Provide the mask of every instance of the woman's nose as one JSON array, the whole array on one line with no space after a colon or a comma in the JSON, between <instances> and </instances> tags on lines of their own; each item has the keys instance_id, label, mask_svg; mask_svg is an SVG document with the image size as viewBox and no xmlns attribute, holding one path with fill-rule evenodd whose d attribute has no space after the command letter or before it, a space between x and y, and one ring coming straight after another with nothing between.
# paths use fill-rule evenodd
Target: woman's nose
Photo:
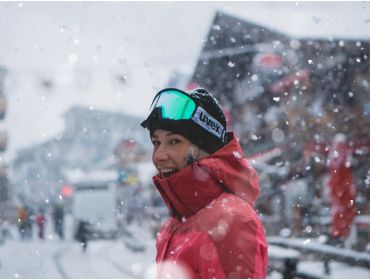
<instances>
[{"instance_id":1,"label":"woman's nose","mask_svg":"<svg viewBox=\"0 0 370 280\"><path fill-rule=\"evenodd\" d=\"M159 145L159 146L154 152L153 158L157 161L165 160L168 159L168 153L166 147L163 145Z\"/></svg>"}]
</instances>

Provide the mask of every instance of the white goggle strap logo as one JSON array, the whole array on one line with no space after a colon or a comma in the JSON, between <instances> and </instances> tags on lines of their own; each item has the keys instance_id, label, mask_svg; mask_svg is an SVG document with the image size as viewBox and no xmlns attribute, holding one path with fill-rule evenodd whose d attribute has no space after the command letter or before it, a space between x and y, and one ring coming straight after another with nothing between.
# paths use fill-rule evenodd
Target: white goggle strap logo
<instances>
[{"instance_id":1,"label":"white goggle strap logo","mask_svg":"<svg viewBox=\"0 0 370 280\"><path fill-rule=\"evenodd\" d=\"M225 128L215 119L209 114L201 107L198 106L198 107L192 118L192 120L214 135L221 139L222 142L224 142L225 132Z\"/></svg>"}]
</instances>

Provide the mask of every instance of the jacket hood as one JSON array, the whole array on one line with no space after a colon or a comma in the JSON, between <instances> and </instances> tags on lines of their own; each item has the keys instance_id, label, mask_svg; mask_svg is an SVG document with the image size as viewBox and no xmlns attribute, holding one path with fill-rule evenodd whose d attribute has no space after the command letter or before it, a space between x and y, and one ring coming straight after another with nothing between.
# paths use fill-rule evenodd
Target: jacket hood
<instances>
[{"instance_id":1,"label":"jacket hood","mask_svg":"<svg viewBox=\"0 0 370 280\"><path fill-rule=\"evenodd\" d=\"M228 135L229 142L223 147L211 155L196 162L182 169L168 178L161 178L159 174L153 177L153 181L160 193L170 211L170 215L179 219L183 217L189 217L193 215L212 201L224 192L228 192L238 196L253 206L259 194L259 189L258 178L255 171L246 160L234 133L230 132Z\"/></svg>"}]
</instances>

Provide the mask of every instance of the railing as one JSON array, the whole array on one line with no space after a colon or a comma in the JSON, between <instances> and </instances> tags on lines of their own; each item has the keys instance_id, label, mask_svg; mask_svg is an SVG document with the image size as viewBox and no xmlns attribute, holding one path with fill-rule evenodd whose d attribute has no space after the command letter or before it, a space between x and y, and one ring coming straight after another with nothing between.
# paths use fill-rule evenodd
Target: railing
<instances>
[{"instance_id":1,"label":"railing","mask_svg":"<svg viewBox=\"0 0 370 280\"><path fill-rule=\"evenodd\" d=\"M280 237L269 237L267 238L269 245L269 266L270 270L275 270L282 273L283 278L309 278L313 279L318 278L322 278L315 272L310 273L299 271L296 269L302 253L315 254L323 260L323 263L325 275L330 275L330 260L342 262L359 267L370 268L370 255L368 254L351 250L332 246L311 241L310 239L302 240L291 239Z\"/></svg>"},{"instance_id":2,"label":"railing","mask_svg":"<svg viewBox=\"0 0 370 280\"><path fill-rule=\"evenodd\" d=\"M297 265L299 261L300 255L299 251L292 249L288 249L281 247L269 244L268 248L269 262L269 273L273 271L277 271L282 274L283 279L289 279L297 277Z\"/></svg>"},{"instance_id":3,"label":"railing","mask_svg":"<svg viewBox=\"0 0 370 280\"><path fill-rule=\"evenodd\" d=\"M276 245L288 248L296 249L302 252L315 253L321 255L325 258L342 262L361 267L370 268L370 255L365 253L355 251L343 248L340 248L328 245L310 241L310 239L306 239L305 241L284 238L282 237L268 237L268 243L272 245Z\"/></svg>"}]
</instances>

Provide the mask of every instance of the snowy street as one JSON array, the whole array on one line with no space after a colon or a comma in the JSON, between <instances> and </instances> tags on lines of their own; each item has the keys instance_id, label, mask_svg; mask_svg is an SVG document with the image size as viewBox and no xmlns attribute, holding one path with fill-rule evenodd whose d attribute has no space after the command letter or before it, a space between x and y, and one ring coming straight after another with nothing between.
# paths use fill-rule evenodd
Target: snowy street
<instances>
[{"instance_id":1,"label":"snowy street","mask_svg":"<svg viewBox=\"0 0 370 280\"><path fill-rule=\"evenodd\" d=\"M188 278L349 279L370 279L370 1L63 1L1 1L0 6L0 111L0 279L123 279Z\"/></svg>"},{"instance_id":2,"label":"snowy street","mask_svg":"<svg viewBox=\"0 0 370 280\"><path fill-rule=\"evenodd\" d=\"M78 243L69 236L63 241L49 234L46 240L40 240L36 239L21 241L16 235L14 238L6 240L4 244L0 245L0 278L126 278L153 278L155 253L155 243L146 230L132 227L131 230L135 230L135 236L145 243L145 251L134 252L127 248L121 237L116 240L95 240L89 242L87 251L83 253Z\"/></svg>"},{"instance_id":3,"label":"snowy street","mask_svg":"<svg viewBox=\"0 0 370 280\"><path fill-rule=\"evenodd\" d=\"M150 233L149 229L146 224L140 225L133 223L127 230L135 236L135 240L122 238L114 240L95 240L89 242L87 251L83 253L78 243L73 239L70 233L63 242L53 235L50 225L47 229L47 240L38 240L34 231L34 239L21 241L16 230L12 230L13 237L6 240L0 247L0 279L8 278L12 279L17 278L40 279L53 278L57 279L84 278L100 279L105 278L116 279L155 278L155 241ZM305 260L300 260L296 270L303 275L310 275L318 278L335 279L369 279L370 271L362 267L354 267L344 263L334 261L330 263L331 274L325 275L323 261L311 258L306 255ZM270 245L269 251L271 263L274 258L283 258L290 254L294 255L296 251ZM136 245L144 245L145 251L134 251L125 244L129 242L135 243L136 239ZM281 273L274 271L267 276L273 279L282 279ZM72 221L69 217L67 225L71 234Z\"/></svg>"},{"instance_id":4,"label":"snowy street","mask_svg":"<svg viewBox=\"0 0 370 280\"><path fill-rule=\"evenodd\" d=\"M154 278L154 247L147 247L144 252L133 252L127 248L121 240L113 241L92 241L87 252L83 254L76 242L69 240L62 242L58 240L18 242L20 240L9 240L1 247L0 252L1 267L0 270L0 278L20 278L37 279L54 278L58 279L65 278L96 278L94 279L105 278L115 279L122 278L126 279L129 278ZM337 262L331 262L332 275L323 275L323 262L313 260L311 261L301 262L298 266L298 271L309 273L315 273L319 277L338 279L344 279L348 278L357 279L366 279L370 276L370 272L363 268L353 267ZM280 273L274 272L269 275L269 278L281 278Z\"/></svg>"}]
</instances>

